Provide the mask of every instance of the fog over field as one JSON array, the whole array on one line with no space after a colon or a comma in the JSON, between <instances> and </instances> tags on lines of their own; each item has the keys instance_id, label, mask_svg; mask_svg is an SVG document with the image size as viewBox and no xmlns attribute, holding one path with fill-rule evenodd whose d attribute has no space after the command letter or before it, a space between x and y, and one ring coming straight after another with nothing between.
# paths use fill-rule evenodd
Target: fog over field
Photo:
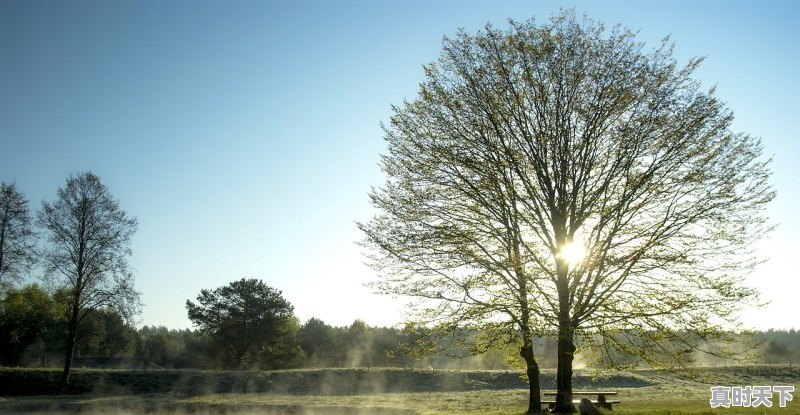
<instances>
[{"instance_id":1,"label":"fog over field","mask_svg":"<svg viewBox=\"0 0 800 415\"><path fill-rule=\"evenodd\" d=\"M516 413L525 399L525 383L516 372L500 371L449 371L374 369L284 370L271 373L253 372L231 373L200 371L169 371L129 372L84 370L76 372L75 379L79 384L82 378L106 377L105 382L91 381L93 385L106 384L90 394L74 396L10 396L0 399L0 413L66 414L71 413L108 414L219 414L266 414L374 414L503 413ZM655 370L637 370L593 378L590 372L579 372L575 380L576 388L587 390L617 390L622 403L614 407L614 413L664 413L657 408L674 408L672 413L691 414L708 407L709 386L720 384L737 385L771 384L800 386L799 368L784 366L731 366L697 371L693 377ZM547 390L554 387L554 371L544 371L543 385ZM140 387L122 394L120 389L111 385L115 382L127 382ZM158 391L157 385L177 384L164 381L168 377L182 378L191 382L177 381L178 386ZM800 407L793 401L779 413L800 414ZM675 394L685 397L685 405L675 407ZM0 382L8 381L8 370L0 370ZM204 385L204 390L192 389L192 385Z\"/></svg>"}]
</instances>

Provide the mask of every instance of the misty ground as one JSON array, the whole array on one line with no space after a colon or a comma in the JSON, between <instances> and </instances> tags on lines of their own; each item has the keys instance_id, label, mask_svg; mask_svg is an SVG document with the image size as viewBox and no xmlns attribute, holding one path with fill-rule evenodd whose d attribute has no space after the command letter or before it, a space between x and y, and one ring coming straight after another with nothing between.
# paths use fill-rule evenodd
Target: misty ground
<instances>
[{"instance_id":1,"label":"misty ground","mask_svg":"<svg viewBox=\"0 0 800 415\"><path fill-rule=\"evenodd\" d=\"M71 395L40 394L53 386L59 374L56 370L0 369L0 413L56 414L67 413L124 415L133 414L224 414L311 415L322 414L345 415L385 414L389 415L432 414L521 414L527 402L527 385L515 371L466 371L387 369L325 369L264 372L187 371L173 370L137 371L111 370L76 370L73 376L73 390ZM622 404L615 406L613 413L681 414L760 413L800 414L800 397L788 403L787 408L779 408L776 396L773 408L709 408L710 386L792 385L800 392L800 371L794 366L738 366L699 369L691 376L654 370L636 370L595 377L589 372L579 371L574 380L575 390L611 389L618 391ZM543 390L554 389L554 371L545 370L542 376Z\"/></svg>"}]
</instances>

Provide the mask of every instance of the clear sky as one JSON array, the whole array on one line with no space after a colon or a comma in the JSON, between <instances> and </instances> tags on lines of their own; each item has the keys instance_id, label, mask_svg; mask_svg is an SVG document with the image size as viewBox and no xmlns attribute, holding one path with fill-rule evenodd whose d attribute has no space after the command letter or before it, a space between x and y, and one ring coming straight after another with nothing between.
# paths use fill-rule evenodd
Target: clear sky
<instances>
[{"instance_id":1,"label":"clear sky","mask_svg":"<svg viewBox=\"0 0 800 415\"><path fill-rule=\"evenodd\" d=\"M388 121L391 105L413 98L423 77L421 66L438 58L442 37L463 28L474 33L488 22L503 27L508 19L545 19L565 6L610 25L619 22L639 32L639 39L653 45L671 33L679 60L702 55L708 58L696 75L706 86L717 85L718 96L736 113L735 129L762 137L767 153L773 155L774 184L779 194L769 213L781 226L758 248L771 259L757 270L751 281L772 304L762 310L745 312L743 320L754 327L800 328L797 250L800 245L798 180L800 173L798 58L800 3L793 1L602 1L571 2L523 1L197 1L171 0L64 1L0 0L0 180L16 182L37 210L42 200L52 200L69 174L89 170L98 174L127 212L140 220L131 259L145 306L139 324L190 327L183 304L204 288L215 288L244 277L258 277L284 292L302 321L314 316L340 326L361 318L370 324L393 325L401 321L402 302L373 294L361 284L375 277L354 242L361 238L354 222L371 217L367 191L384 180L377 164L385 148L379 123Z\"/></svg>"}]
</instances>

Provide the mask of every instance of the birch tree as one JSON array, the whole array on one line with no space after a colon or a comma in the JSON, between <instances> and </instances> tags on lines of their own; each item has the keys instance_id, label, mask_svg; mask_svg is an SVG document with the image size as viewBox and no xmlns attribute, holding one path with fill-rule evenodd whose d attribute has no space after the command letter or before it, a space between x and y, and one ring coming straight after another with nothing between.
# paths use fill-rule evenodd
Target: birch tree
<instances>
[{"instance_id":1,"label":"birch tree","mask_svg":"<svg viewBox=\"0 0 800 415\"><path fill-rule=\"evenodd\" d=\"M57 198L52 202L42 202L42 208L38 216L38 223L47 233L47 245L43 260L46 270L59 287L54 297L61 304L67 323L67 347L65 351L65 362L62 378L62 388L67 389L76 342L82 336L79 331L80 323L93 311L108 308L118 311L124 318L130 318L139 311L139 294L134 287L134 277L128 263L131 239L137 228L137 219L129 217L94 173L88 172L68 177L65 187L58 189Z\"/></svg>"}]
</instances>

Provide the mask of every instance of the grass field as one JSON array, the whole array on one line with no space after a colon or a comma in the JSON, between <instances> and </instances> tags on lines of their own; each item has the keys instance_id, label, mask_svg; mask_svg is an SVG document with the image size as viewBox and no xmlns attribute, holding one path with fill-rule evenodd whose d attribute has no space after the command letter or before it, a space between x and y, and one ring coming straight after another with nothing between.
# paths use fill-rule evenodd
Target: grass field
<instances>
[{"instance_id":1,"label":"grass field","mask_svg":"<svg viewBox=\"0 0 800 415\"><path fill-rule=\"evenodd\" d=\"M56 414L65 413L130 415L137 414L216 414L315 415L320 414L357 415L376 414L399 415L424 414L521 414L526 407L527 395L526 385L517 373L498 371L434 371L391 369L337 369L264 372L144 371L78 370L72 376L78 390L72 395L51 395L31 394L16 396L32 387L33 391L45 389L57 378L58 371L14 369L0 369L0 413ZM800 376L798 370L783 366L701 368L694 379L652 369L622 372L600 379L579 372L574 380L575 390L616 389L622 402L611 413L620 414L800 414L800 398L790 401L785 408L778 407L776 394L772 408L709 408L710 386L791 385L800 393ZM552 389L554 373L547 371L541 376L544 389Z\"/></svg>"}]
</instances>

